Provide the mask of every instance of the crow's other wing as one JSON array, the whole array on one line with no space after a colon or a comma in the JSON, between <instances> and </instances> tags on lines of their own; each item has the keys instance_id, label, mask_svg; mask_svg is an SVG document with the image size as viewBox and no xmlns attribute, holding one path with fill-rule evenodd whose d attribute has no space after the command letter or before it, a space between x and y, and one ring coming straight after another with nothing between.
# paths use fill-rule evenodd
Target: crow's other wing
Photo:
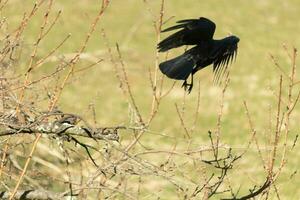
<instances>
[{"instance_id":1,"label":"crow's other wing","mask_svg":"<svg viewBox=\"0 0 300 200\"><path fill-rule=\"evenodd\" d=\"M192 55L188 54L189 53L184 53L184 54L174 58L161 63L160 63L159 67L162 73L166 75L167 77L178 80L186 80L190 74L191 74L196 63L195 62Z\"/></svg>"},{"instance_id":2,"label":"crow's other wing","mask_svg":"<svg viewBox=\"0 0 300 200\"><path fill-rule=\"evenodd\" d=\"M200 41L204 41L211 40L213 37L215 30L216 26L215 23L208 19L203 17L202 17L198 19L189 19L181 20L177 22L178 24L174 26L168 28L164 30L162 30L162 32L173 31L171 30L182 29L169 36L158 44L158 48L160 52L164 52L170 49L179 47L183 45L195 45L199 43Z\"/></svg>"},{"instance_id":3,"label":"crow's other wing","mask_svg":"<svg viewBox=\"0 0 300 200\"><path fill-rule=\"evenodd\" d=\"M232 62L234 57L236 57L238 46L239 38L235 36L230 36L220 40L215 40L214 43L210 56L213 60L214 81L212 82L217 83L218 83L225 73L227 69L229 64Z\"/></svg>"},{"instance_id":4,"label":"crow's other wing","mask_svg":"<svg viewBox=\"0 0 300 200\"><path fill-rule=\"evenodd\" d=\"M199 26L210 25L211 21L209 19L202 17L198 19L188 19L180 20L175 23L179 24L165 29L160 32L166 32L171 31L176 29L185 28L191 30L199 28Z\"/></svg>"}]
</instances>

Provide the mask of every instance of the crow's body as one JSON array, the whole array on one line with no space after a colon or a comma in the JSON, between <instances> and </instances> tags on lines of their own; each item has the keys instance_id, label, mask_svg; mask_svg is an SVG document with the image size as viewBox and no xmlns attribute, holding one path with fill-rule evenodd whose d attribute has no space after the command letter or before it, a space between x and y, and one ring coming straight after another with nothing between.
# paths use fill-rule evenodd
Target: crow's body
<instances>
[{"instance_id":1,"label":"crow's body","mask_svg":"<svg viewBox=\"0 0 300 200\"><path fill-rule=\"evenodd\" d=\"M179 56L161 63L159 67L163 74L164 74L170 78L178 80L185 80L183 84L186 90L191 91L193 86L193 75L200 70L213 63L213 67L215 74L216 82L221 77L223 72L226 70L229 63L237 53L237 45L239 41L239 38L235 36L230 36L220 40L214 40L213 36L215 29L215 24L211 21L202 17L198 19L186 20L182 20L178 22L179 24L164 30L164 32L181 28L183 29L173 34L158 44L159 51L162 52L184 45L196 45L196 46L188 50L183 54ZM192 76L192 82L188 85L187 80L190 75Z\"/></svg>"}]
</instances>

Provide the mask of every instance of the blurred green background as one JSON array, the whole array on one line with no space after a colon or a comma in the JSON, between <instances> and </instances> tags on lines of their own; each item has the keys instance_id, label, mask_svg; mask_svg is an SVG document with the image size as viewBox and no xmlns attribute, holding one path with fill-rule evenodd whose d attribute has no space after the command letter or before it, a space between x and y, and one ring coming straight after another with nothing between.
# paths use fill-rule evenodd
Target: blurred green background
<instances>
[{"instance_id":1,"label":"blurred green background","mask_svg":"<svg viewBox=\"0 0 300 200\"><path fill-rule=\"evenodd\" d=\"M231 65L230 83L225 96L221 133L222 144L227 144L237 148L246 146L250 136L249 124L245 112L243 101L247 102L257 134L262 146L267 145L267 138L270 133L269 124L275 125L276 104L277 100L273 93L277 93L280 73L271 60L269 54L274 55L285 72L289 74L290 66L290 60L282 46L285 43L291 53L293 47L300 47L299 31L300 4L299 0L252 0L248 1L236 0L191 0L187 1L179 0L165 0L164 20L175 16L162 27L170 26L178 20L188 18L196 18L204 16L214 21L217 26L214 38L222 38L230 34L234 34L240 38L237 60ZM116 59L115 43L119 44L127 69L132 91L142 115L146 119L150 113L152 91L150 86L148 69L155 69L156 37L153 25L153 17L148 10L149 7L156 18L159 14L160 0L151 0L147 5L141 0L112 0L106 12L101 19L96 31L92 37L85 52L87 56L80 61L80 66L85 66L100 58L105 58L103 62L88 70L78 73L67 86L59 102L59 107L66 112L78 113L92 120L92 115L89 109L90 104L95 107L98 124L102 126L125 125L131 125L130 116L131 112L127 102L121 91L100 30L104 29ZM101 5L101 1L89 0L74 1L70 0L57 0L54 4L54 11L51 15L52 20L57 12L62 9L62 15L53 29L42 42L38 50L38 56L41 57L55 47L67 34L72 33L71 38L57 51L55 56L69 55L77 51L83 41L92 21ZM221 87L212 85L212 67L200 71L195 77L196 83L191 94L185 97L185 122L189 128L193 125L197 99L198 80L200 80L200 110L193 138L192 146L196 147L209 144L208 130L215 130L221 98ZM184 98L184 91L181 87L182 82L177 82L174 88L168 96L163 99L159 112L141 142L146 146L154 149L160 147L171 148L176 143L178 148L186 146L183 130L176 112L175 103L181 106ZM236 177L235 185L242 185L245 192L248 185L259 184L264 180L265 176L254 146L253 150L243 161L235 173ZM283 199L298 199L300 195L299 187L300 183L298 173L290 180L290 175L299 168L299 144L293 152L289 154L289 161L282 175L277 184ZM0 17L7 17L9 23L7 29L12 31L21 19L24 12L30 10L34 1L11 0L2 12ZM24 55L29 55L41 24L43 12L39 11L37 16L31 21L22 39ZM300 115L300 109L297 105L291 119L291 142L299 129L297 125ZM49 62L36 71L35 76L39 77L53 69L55 62ZM165 79L163 91L167 91L174 81ZM20 62L20 70L25 69L29 58L23 55L24 62ZM181 53L183 49L170 52L171 57ZM131 137L124 134L121 139L125 141ZM161 54L159 60L163 60L165 55ZM253 177L252 183L246 176ZM162 33L162 40L168 33ZM267 150L264 155L269 155Z\"/></svg>"}]
</instances>

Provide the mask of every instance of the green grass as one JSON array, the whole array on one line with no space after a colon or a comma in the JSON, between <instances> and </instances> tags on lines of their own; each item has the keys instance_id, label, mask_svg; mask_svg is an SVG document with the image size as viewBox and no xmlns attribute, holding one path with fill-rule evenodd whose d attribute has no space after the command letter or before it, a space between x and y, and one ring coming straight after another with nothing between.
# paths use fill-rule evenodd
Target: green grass
<instances>
[{"instance_id":1,"label":"green grass","mask_svg":"<svg viewBox=\"0 0 300 200\"><path fill-rule=\"evenodd\" d=\"M263 144L265 133L268 129L269 108L271 108L273 126L275 122L276 99L269 88L277 88L280 73L269 58L269 53L274 55L282 66L284 71L289 72L289 60L282 47L283 42L289 47L300 47L299 31L300 3L296 0L258 0L254 1L222 0L191 0L187 1L173 0L166 1L164 18L175 16L166 26L172 25L176 20L204 16L213 20L217 25L215 38L221 38L231 33L238 36L240 40L237 60L231 66L231 81L225 97L224 108L224 115L222 119L222 143L234 146L241 145L246 145L250 136L248 121L246 117L243 101L247 101L257 133ZM127 1L112 1L102 19L85 52L95 56L99 52L99 58L104 57L105 61L87 71L77 74L72 81L66 88L59 103L59 107L66 112L77 113L90 118L92 113L88 111L89 104L93 104L96 110L98 123L103 126L109 126L123 124L128 125L130 115L127 103L121 92L100 33L100 29L104 28L113 49L115 43L119 43L127 69L133 93L143 117L147 118L149 114L151 105L151 90L148 75L148 68L154 69L155 63L155 56L156 38L152 23L152 19L142 0L129 0ZM100 4L100 1L87 0L78 2L68 1L57 1L54 5L55 11L62 10L62 16L39 49L39 56L44 55L58 44L68 33L73 34L71 38L55 55L74 53L80 47ZM173 91L162 102L159 113L151 125L150 130L141 140L142 144L153 149L159 148L171 149L177 142L179 149L186 148L183 130L176 112L175 103L181 105L184 92L181 87L181 83L177 83ZM208 68L198 73L194 79L201 80L201 87L200 112L192 146L209 145L207 130L215 130L221 96L221 88L212 85L212 69ZM277 185L280 191L282 199L297 199L300 195L299 184L299 173L290 181L289 176L299 167L299 144L289 156L289 161ZM245 157L239 167L238 176L235 184L237 189L240 181L243 193L253 185L244 175L254 176L258 184L262 183L264 176L258 155L253 150L250 156ZM0 16L9 18L9 30L21 19L23 11L30 9L32 5L27 1L11 1ZM192 126L196 104L198 82L190 95L186 96L186 120L188 126ZM41 20L32 20L22 41L25 46L31 47L38 32ZM296 124L300 114L298 105L294 114L292 124L292 135L299 129ZM37 76L44 74L47 70L51 70L55 63L49 63L37 71ZM160 1L155 0L150 3L152 11L158 16ZM175 194L171 187L164 191L160 192L163 196ZM125 134L121 138L126 141L132 138ZM164 80L168 86L172 85L172 80ZM159 136L154 133L161 133L170 137ZM83 61L81 66L86 66L89 62ZM24 48L25 54L31 54L28 50ZM37 14L42 17L42 11ZM162 34L163 39L167 34ZM171 57L176 54L171 52Z\"/></svg>"}]
</instances>

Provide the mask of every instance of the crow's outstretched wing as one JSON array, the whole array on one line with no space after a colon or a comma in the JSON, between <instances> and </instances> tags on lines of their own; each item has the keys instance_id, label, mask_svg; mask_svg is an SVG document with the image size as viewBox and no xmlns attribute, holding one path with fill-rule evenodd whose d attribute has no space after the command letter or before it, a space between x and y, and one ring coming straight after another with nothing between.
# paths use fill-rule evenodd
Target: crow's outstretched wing
<instances>
[{"instance_id":1,"label":"crow's outstretched wing","mask_svg":"<svg viewBox=\"0 0 300 200\"><path fill-rule=\"evenodd\" d=\"M216 26L215 23L208 19L203 17L202 17L198 19L189 19L181 20L177 22L178 24L174 26L168 28L164 30L161 31L164 32L180 29L182 29L169 36L158 44L158 48L160 52L164 52L170 49L182 46L183 45L195 45L199 43L200 41L204 41L211 40L213 37L215 30Z\"/></svg>"},{"instance_id":2,"label":"crow's outstretched wing","mask_svg":"<svg viewBox=\"0 0 300 200\"><path fill-rule=\"evenodd\" d=\"M235 36L230 36L220 40L215 40L214 43L210 56L213 60L214 81L212 82L217 83L218 83L227 70L229 63L231 63L236 56L237 54L239 38Z\"/></svg>"}]
</instances>

